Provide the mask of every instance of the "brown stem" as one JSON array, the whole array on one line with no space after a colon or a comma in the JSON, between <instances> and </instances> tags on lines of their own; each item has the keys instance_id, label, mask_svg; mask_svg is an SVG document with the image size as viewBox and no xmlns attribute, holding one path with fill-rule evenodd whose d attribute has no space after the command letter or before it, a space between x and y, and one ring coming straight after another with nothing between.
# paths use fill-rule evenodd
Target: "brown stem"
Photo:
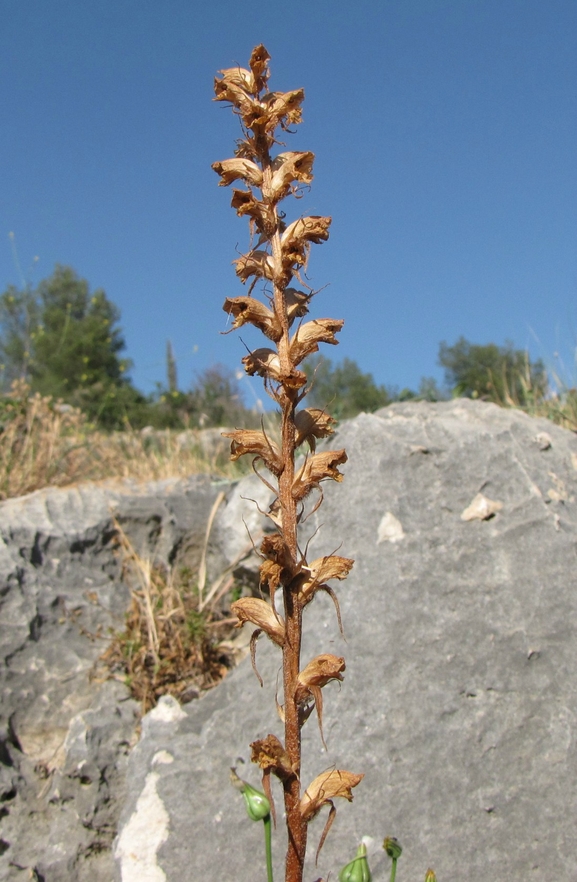
<instances>
[{"instance_id":1,"label":"brown stem","mask_svg":"<svg viewBox=\"0 0 577 882\"><path fill-rule=\"evenodd\" d=\"M296 775L284 782L284 792L288 841L285 870L285 882L302 882L307 840L307 825L302 818L300 806L301 730L297 703L295 697L297 680L300 668L300 656L302 632L302 605L286 584L283 592L286 629L286 638L283 650L283 684L285 727L285 747ZM283 538L290 553L295 568L298 560L297 509L292 490L295 470L295 407L296 391L282 386L278 399L281 406L281 452L283 467L279 480L279 498ZM294 369L290 353L290 334L284 290L279 281L283 274L281 241L277 227L271 239L272 253L274 264L274 310L281 323L282 335L278 343L279 360L282 374L288 376ZM268 152L262 157L263 179L262 195L265 200L270 199L271 165Z\"/></svg>"}]
</instances>

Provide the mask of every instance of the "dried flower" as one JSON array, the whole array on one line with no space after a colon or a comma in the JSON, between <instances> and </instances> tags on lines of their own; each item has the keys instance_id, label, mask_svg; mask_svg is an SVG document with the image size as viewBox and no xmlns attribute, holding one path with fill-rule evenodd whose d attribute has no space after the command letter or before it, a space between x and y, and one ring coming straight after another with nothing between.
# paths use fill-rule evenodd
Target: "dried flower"
<instances>
[{"instance_id":1,"label":"dried flower","mask_svg":"<svg viewBox=\"0 0 577 882\"><path fill-rule=\"evenodd\" d=\"M293 497L297 502L304 499L313 488L319 486L321 481L329 478L338 482L342 482L343 476L338 470L337 466L347 461L346 451L342 449L337 451L328 451L314 454L308 457L295 476L292 489Z\"/></svg>"},{"instance_id":2,"label":"dried flower","mask_svg":"<svg viewBox=\"0 0 577 882\"><path fill-rule=\"evenodd\" d=\"M261 250L254 250L242 256L234 261L236 268L236 273L244 284L251 276L272 280L274 276L274 264L272 256L266 252Z\"/></svg>"},{"instance_id":3,"label":"dried flower","mask_svg":"<svg viewBox=\"0 0 577 882\"><path fill-rule=\"evenodd\" d=\"M310 152L286 152L278 155L272 163L273 174L271 184L271 189L274 200L279 201L289 193L294 182L309 184L313 178L312 170L314 159L314 154Z\"/></svg>"},{"instance_id":4,"label":"dried flower","mask_svg":"<svg viewBox=\"0 0 577 882\"><path fill-rule=\"evenodd\" d=\"M295 693L295 699L302 709L310 698L314 698L321 738L326 750L326 743L324 737L322 725L323 703L321 689L332 680L343 681L342 673L346 667L344 658L329 654L324 654L316 657L299 673Z\"/></svg>"},{"instance_id":5,"label":"dried flower","mask_svg":"<svg viewBox=\"0 0 577 882\"><path fill-rule=\"evenodd\" d=\"M250 744L252 751L251 761L259 765L262 770L272 770L281 780L294 776L296 772L286 751L277 737L270 734L264 739L258 740Z\"/></svg>"},{"instance_id":6,"label":"dried flower","mask_svg":"<svg viewBox=\"0 0 577 882\"><path fill-rule=\"evenodd\" d=\"M282 646L285 640L285 626L283 620L267 602L259 598L245 597L231 603L231 610L237 617L239 621L237 627L241 627L245 622L250 622L266 633L277 645Z\"/></svg>"},{"instance_id":7,"label":"dried flower","mask_svg":"<svg viewBox=\"0 0 577 882\"><path fill-rule=\"evenodd\" d=\"M322 342L334 345L338 343L334 335L342 329L344 322L343 320L324 319L318 319L306 323L300 326L291 341L291 355L295 365L300 363L304 358L313 353L318 351L318 344Z\"/></svg>"},{"instance_id":8,"label":"dried flower","mask_svg":"<svg viewBox=\"0 0 577 882\"><path fill-rule=\"evenodd\" d=\"M330 802L333 798L342 797L349 801L353 800L352 788L358 785L364 776L363 774L357 774L343 770L333 769L318 775L305 791L300 803L300 811L305 820L310 821L320 810L322 806Z\"/></svg>"},{"instance_id":9,"label":"dried flower","mask_svg":"<svg viewBox=\"0 0 577 882\"><path fill-rule=\"evenodd\" d=\"M232 328L237 329L248 322L258 328L270 339L277 342L282 335L282 329L279 321L274 312L254 297L238 297L234 298L226 298L223 310L234 317Z\"/></svg>"},{"instance_id":10,"label":"dried flower","mask_svg":"<svg viewBox=\"0 0 577 882\"><path fill-rule=\"evenodd\" d=\"M244 158L234 158L213 163L211 167L223 179L219 182L219 186L227 186L236 180L241 179L247 183L255 186L260 187L262 183L262 172L254 162Z\"/></svg>"},{"instance_id":11,"label":"dried flower","mask_svg":"<svg viewBox=\"0 0 577 882\"><path fill-rule=\"evenodd\" d=\"M272 473L278 476L282 470L282 460L277 445L270 440L263 431L243 429L222 433L223 437L231 438L231 460L235 461L244 454L252 454L261 459Z\"/></svg>"},{"instance_id":12,"label":"dried flower","mask_svg":"<svg viewBox=\"0 0 577 882\"><path fill-rule=\"evenodd\" d=\"M312 452L315 451L316 440L330 435L334 433L332 426L337 422L323 410L315 408L303 409L297 413L294 421L295 427L295 446L299 446L307 441Z\"/></svg>"},{"instance_id":13,"label":"dried flower","mask_svg":"<svg viewBox=\"0 0 577 882\"><path fill-rule=\"evenodd\" d=\"M294 277L307 290L300 273L307 263L311 246L328 240L331 217L303 216L289 223L278 207L281 200L312 182L314 154L306 151L286 151L274 156L270 152L280 142L278 128L286 130L301 121L304 90L270 91L268 85L270 55L262 44L252 51L248 68L224 68L215 81L215 100L230 102L244 129L233 158L213 163L222 187L241 180L246 187L233 190L231 204L239 216L248 216L251 238L258 234L254 247L234 261L236 274L243 284L249 282L248 297L227 297L223 308L232 318L232 330L250 324L262 332L271 344L249 352L242 360L246 374L262 376L266 390L280 408L280 443L273 442L264 431L237 429L224 434L231 439L231 458L250 454L270 471L270 481L258 472L260 478L276 494L267 512L278 532L261 540L260 586L269 592L270 602L254 597L242 598L230 605L241 626L245 621L256 625L250 644L252 665L262 685L255 663L256 640L263 631L283 650L283 707L275 700L285 728L284 745L274 734L252 743L252 758L262 769L265 793L275 817L269 776L275 773L283 785L288 833L286 882L302 882L308 823L326 803L331 807L318 848L322 846L335 814L333 797L352 799L352 790L363 776L336 769L320 774L303 794L299 777L301 762L300 730L314 708L317 714L322 739L323 687L332 680L342 681L345 659L328 653L317 655L300 671L302 612L318 590L327 591L333 600L342 632L338 600L327 580L345 578L353 564L350 559L331 554L308 564L299 547L297 525L305 513L307 496L326 479L343 480L338 467L348 459L344 450L316 452L316 440L332 435L334 421L323 409L299 407L307 391L307 376L297 366L323 343L335 345L344 321L330 318L316 319L291 327L308 313L312 294L290 286ZM364 871L366 860L359 851L357 860L348 866L345 882L371 882ZM311 451L299 468L295 470L295 449L306 442ZM283 589L284 619L275 610L275 592ZM259 281L264 289L261 299L250 296Z\"/></svg>"}]
</instances>

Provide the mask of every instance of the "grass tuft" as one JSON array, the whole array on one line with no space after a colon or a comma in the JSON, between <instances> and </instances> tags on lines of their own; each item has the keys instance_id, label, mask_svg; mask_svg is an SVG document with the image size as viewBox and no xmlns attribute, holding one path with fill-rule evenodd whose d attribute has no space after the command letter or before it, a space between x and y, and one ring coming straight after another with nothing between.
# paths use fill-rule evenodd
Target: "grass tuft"
<instances>
[{"instance_id":1,"label":"grass tuft","mask_svg":"<svg viewBox=\"0 0 577 882\"><path fill-rule=\"evenodd\" d=\"M143 714L151 709L162 695L170 694L182 702L188 701L219 683L243 653L231 639L238 619L229 616L227 599L235 587L232 571L238 560L225 570L204 595L188 567L177 570L153 565L150 560L139 556L119 524L114 522L123 565L123 577L131 588L131 602L126 616L124 629L113 634L110 645L100 659L112 676L122 679L129 687L133 698L140 702Z\"/></svg>"}]
</instances>

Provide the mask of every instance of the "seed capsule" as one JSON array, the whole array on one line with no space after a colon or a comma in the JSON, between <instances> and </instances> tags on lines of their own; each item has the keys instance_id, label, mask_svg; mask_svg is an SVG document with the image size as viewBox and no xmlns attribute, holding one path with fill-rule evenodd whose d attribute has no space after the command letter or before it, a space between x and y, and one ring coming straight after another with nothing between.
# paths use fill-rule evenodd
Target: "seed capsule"
<instances>
[{"instance_id":1,"label":"seed capsule","mask_svg":"<svg viewBox=\"0 0 577 882\"><path fill-rule=\"evenodd\" d=\"M338 878L339 882L372 882L372 875L368 864L366 846L362 842L358 848L355 858L340 871Z\"/></svg>"}]
</instances>

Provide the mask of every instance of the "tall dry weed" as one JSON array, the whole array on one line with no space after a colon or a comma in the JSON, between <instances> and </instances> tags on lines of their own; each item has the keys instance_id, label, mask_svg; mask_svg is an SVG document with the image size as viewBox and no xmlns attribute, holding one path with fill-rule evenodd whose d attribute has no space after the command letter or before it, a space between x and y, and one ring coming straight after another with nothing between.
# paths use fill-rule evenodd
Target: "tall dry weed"
<instances>
[{"instance_id":1,"label":"tall dry weed","mask_svg":"<svg viewBox=\"0 0 577 882\"><path fill-rule=\"evenodd\" d=\"M106 479L132 479L140 481L157 480L199 473L210 473L222 477L237 478L243 471L230 462L215 440L199 429L182 432L167 430L148 433L131 430L109 434L97 430L80 410L37 393L33 394L25 383L17 380L7 396L0 400L0 500L20 496L48 486L64 486L84 481L100 481Z\"/></svg>"}]
</instances>

